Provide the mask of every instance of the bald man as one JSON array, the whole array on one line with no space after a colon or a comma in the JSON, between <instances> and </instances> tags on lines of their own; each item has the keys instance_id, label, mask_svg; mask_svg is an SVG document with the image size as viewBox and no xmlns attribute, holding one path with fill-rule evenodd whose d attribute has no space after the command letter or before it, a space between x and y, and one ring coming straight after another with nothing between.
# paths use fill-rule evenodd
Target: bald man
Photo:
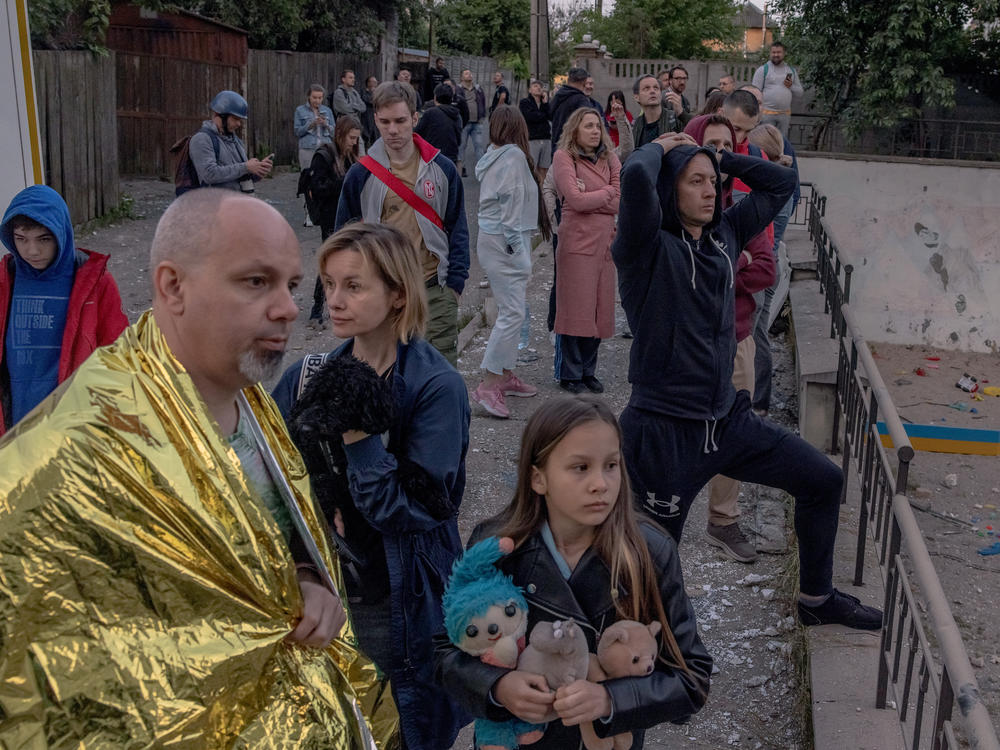
<instances>
[{"instance_id":1,"label":"bald man","mask_svg":"<svg viewBox=\"0 0 1000 750\"><path fill-rule=\"evenodd\" d=\"M348 644L356 642L346 626L339 567L330 551L302 462L271 399L258 382L277 373L297 310L292 294L302 276L300 250L293 231L280 214L261 200L208 187L179 197L160 219L150 252L154 305L112 345L96 351L69 381L0 441L0 552L0 734L17 747L48 743L87 746L126 736L141 745L220 746L261 744L353 746L346 738L371 739L366 719L391 728L394 711L391 702L376 703L372 669L344 673L345 665L368 663Z\"/></svg>"}]
</instances>

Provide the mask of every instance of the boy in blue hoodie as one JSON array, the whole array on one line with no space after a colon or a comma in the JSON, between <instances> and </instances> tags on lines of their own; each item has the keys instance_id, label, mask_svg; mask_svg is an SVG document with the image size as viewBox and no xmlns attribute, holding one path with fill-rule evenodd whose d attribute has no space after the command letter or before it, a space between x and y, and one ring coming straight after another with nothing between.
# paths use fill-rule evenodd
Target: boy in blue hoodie
<instances>
[{"instance_id":1,"label":"boy in blue hoodie","mask_svg":"<svg viewBox=\"0 0 1000 750\"><path fill-rule=\"evenodd\" d=\"M798 611L804 625L841 624L857 629L880 629L882 612L832 587L832 565L843 479L841 469L801 438L752 412L748 391L736 391L731 382L736 341L734 330L734 278L740 250L772 221L796 187L794 171L760 159L700 148L689 134L667 134L633 152L622 171L620 220L612 252L618 270L621 300L634 336L628 373L633 393L621 417L625 459L638 507L658 521L679 542L688 511L701 488L716 474L786 490L796 498L794 524L799 543L800 583ZM741 202L723 211L720 196L721 172L746 182L753 192Z\"/></svg>"},{"instance_id":2,"label":"boy in blue hoodie","mask_svg":"<svg viewBox=\"0 0 1000 750\"><path fill-rule=\"evenodd\" d=\"M57 192L46 186L31 186L17 194L9 205L0 224L0 238L10 254L0 258L0 430L1 436L64 381L97 347L112 343L128 325L116 284L107 268L108 256L76 248L68 207Z\"/></svg>"}]
</instances>

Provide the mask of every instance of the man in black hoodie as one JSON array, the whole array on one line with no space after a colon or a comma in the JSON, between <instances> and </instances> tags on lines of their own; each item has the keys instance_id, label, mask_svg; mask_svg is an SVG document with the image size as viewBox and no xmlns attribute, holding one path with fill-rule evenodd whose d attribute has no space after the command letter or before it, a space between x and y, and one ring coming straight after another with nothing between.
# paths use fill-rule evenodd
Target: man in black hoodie
<instances>
[{"instance_id":1,"label":"man in black hoodie","mask_svg":"<svg viewBox=\"0 0 1000 750\"><path fill-rule=\"evenodd\" d=\"M446 84L442 83L435 88L434 93L435 105L424 112L415 128L414 132L439 149L441 153L453 162L457 161L459 144L462 130L462 121L458 108L452 104L453 90Z\"/></svg>"},{"instance_id":2,"label":"man in black hoodie","mask_svg":"<svg viewBox=\"0 0 1000 750\"><path fill-rule=\"evenodd\" d=\"M688 134L667 134L634 151L622 170L618 232L611 251L618 269L621 300L634 336L629 367L631 398L621 417L625 457L637 505L679 540L691 504L702 487L716 474L783 489L795 497L795 528L799 544L800 579L798 611L804 625L840 623L858 629L880 629L881 612L832 587L832 566L843 478L840 468L799 437L752 412L749 393L735 390L731 382L734 351L734 272L741 249L771 222L796 187L794 171L763 160L699 147ZM720 171L744 181L753 190L746 199L723 212L719 190Z\"/></svg>"},{"instance_id":3,"label":"man in black hoodie","mask_svg":"<svg viewBox=\"0 0 1000 750\"><path fill-rule=\"evenodd\" d=\"M566 121L573 112L582 107L592 107L591 102L584 90L589 73L583 68L571 68L568 73L567 83L563 86L553 95L549 108L552 123L551 138L553 153L557 147L559 139Z\"/></svg>"}]
</instances>

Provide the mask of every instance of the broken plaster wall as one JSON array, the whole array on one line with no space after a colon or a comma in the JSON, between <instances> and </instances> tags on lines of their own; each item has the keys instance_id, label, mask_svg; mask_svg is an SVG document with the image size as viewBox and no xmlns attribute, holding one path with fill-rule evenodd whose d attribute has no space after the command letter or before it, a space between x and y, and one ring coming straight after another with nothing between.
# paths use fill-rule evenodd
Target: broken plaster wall
<instances>
[{"instance_id":1,"label":"broken plaster wall","mask_svg":"<svg viewBox=\"0 0 1000 750\"><path fill-rule=\"evenodd\" d=\"M850 303L858 317L864 338L874 341L927 345L953 350L997 353L1000 349L1000 168L950 162L905 162L811 157L799 157L800 178L812 182L827 199L826 216L843 261L854 264Z\"/></svg>"}]
</instances>

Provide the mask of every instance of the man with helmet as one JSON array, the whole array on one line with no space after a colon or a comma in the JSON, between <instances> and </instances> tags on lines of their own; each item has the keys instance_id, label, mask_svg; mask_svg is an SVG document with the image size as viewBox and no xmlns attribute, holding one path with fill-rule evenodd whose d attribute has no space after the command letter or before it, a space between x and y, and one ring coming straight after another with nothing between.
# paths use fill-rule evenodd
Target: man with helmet
<instances>
[{"instance_id":1,"label":"man with helmet","mask_svg":"<svg viewBox=\"0 0 1000 750\"><path fill-rule=\"evenodd\" d=\"M242 96L233 91L222 90L210 102L211 119L204 121L200 130L191 137L189 144L189 156L196 169L201 185L235 190L247 193L255 192L253 182L269 175L273 166L273 154L263 160L248 158L245 144L238 135L248 115L248 104Z\"/></svg>"}]
</instances>

